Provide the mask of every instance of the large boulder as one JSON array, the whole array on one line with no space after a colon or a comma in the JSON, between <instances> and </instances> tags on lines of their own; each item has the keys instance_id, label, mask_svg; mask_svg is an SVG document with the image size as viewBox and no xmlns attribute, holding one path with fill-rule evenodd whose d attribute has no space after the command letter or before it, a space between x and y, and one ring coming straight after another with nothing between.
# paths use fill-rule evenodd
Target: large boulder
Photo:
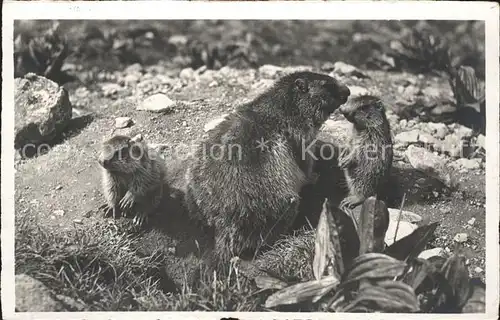
<instances>
[{"instance_id":1,"label":"large boulder","mask_svg":"<svg viewBox=\"0 0 500 320\"><path fill-rule=\"evenodd\" d=\"M47 312L66 311L64 305L56 299L50 290L41 282L25 274L15 275L15 308L17 312Z\"/></svg>"},{"instance_id":2,"label":"large boulder","mask_svg":"<svg viewBox=\"0 0 500 320\"><path fill-rule=\"evenodd\" d=\"M71 119L72 115L72 107L66 90L51 80L29 72L24 77L15 79L15 147L20 148L29 143L36 144L44 142L48 142L60 133L67 125Z\"/></svg>"}]
</instances>

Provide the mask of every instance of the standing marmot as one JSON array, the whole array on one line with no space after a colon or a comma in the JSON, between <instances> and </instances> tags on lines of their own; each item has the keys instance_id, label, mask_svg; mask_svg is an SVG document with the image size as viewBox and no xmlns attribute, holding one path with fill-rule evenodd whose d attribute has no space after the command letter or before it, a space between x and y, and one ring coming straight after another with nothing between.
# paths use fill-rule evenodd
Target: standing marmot
<instances>
[{"instance_id":1,"label":"standing marmot","mask_svg":"<svg viewBox=\"0 0 500 320\"><path fill-rule=\"evenodd\" d=\"M227 262L235 255L244 257L245 254L253 254L264 244L274 242L278 236L288 230L296 215L301 188L313 179L312 174L313 158L304 150L315 138L320 127L333 111L346 101L350 93L348 88L327 75L310 72L297 72L283 77L268 90L250 102L240 106L213 130L209 132L209 137L197 147L194 160L187 174L187 186L186 199L190 209L197 217L215 229L215 251L214 262L222 263Z\"/></svg>"},{"instance_id":2,"label":"standing marmot","mask_svg":"<svg viewBox=\"0 0 500 320\"><path fill-rule=\"evenodd\" d=\"M98 161L102 168L102 182L103 192L107 202L108 208L105 215L113 214L114 219L121 212L135 212L134 223L139 226L143 225L151 214L158 208L165 190L166 167L163 161L156 153L148 149L147 145L141 138L133 139L126 136L117 135L106 141L102 145L101 153Z\"/></svg>"},{"instance_id":3,"label":"standing marmot","mask_svg":"<svg viewBox=\"0 0 500 320\"><path fill-rule=\"evenodd\" d=\"M367 198L371 196L376 196L381 200L385 200L385 189L388 183L393 157L393 148L389 123L386 117L384 105L379 98L367 95L352 98L338 110L353 124L353 134L349 148L340 158L339 165L344 171L349 193L340 204L340 208L348 211L360 204Z\"/></svg>"}]
</instances>

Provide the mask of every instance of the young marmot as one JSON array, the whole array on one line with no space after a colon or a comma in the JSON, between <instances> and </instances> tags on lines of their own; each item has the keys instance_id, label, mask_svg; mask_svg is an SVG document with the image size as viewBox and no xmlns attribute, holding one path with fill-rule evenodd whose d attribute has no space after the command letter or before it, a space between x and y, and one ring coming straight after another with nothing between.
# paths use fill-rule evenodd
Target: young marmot
<instances>
[{"instance_id":1,"label":"young marmot","mask_svg":"<svg viewBox=\"0 0 500 320\"><path fill-rule=\"evenodd\" d=\"M340 204L340 208L347 211L363 203L367 197L374 196L383 201L388 182L393 158L393 148L390 128L382 101L376 97L367 95L352 98L338 110L353 124L353 131L351 141L348 150L341 155L338 166L343 169L349 192Z\"/></svg>"},{"instance_id":2,"label":"young marmot","mask_svg":"<svg viewBox=\"0 0 500 320\"><path fill-rule=\"evenodd\" d=\"M282 77L268 90L250 102L240 106L213 130L209 132L209 137L198 146L194 159L186 176L187 180L186 200L191 212L203 222L215 228L215 253L212 262L221 263L227 262L235 255L246 259L245 254L255 254L262 245L273 243L278 236L288 231L296 216L301 188L313 180L312 172L313 158L304 150L315 138L321 125L340 105L346 102L350 92L348 88L327 75L310 72L297 72Z\"/></svg>"},{"instance_id":3,"label":"young marmot","mask_svg":"<svg viewBox=\"0 0 500 320\"><path fill-rule=\"evenodd\" d=\"M134 224L141 226L147 221L149 216L158 208L165 190L166 169L163 161L156 153L148 149L147 145L140 137L132 139L126 136L117 135L104 142L101 151L98 161L102 168L102 183L103 191L108 207L104 216L112 215L115 219L120 212L126 213L135 212Z\"/></svg>"}]
</instances>

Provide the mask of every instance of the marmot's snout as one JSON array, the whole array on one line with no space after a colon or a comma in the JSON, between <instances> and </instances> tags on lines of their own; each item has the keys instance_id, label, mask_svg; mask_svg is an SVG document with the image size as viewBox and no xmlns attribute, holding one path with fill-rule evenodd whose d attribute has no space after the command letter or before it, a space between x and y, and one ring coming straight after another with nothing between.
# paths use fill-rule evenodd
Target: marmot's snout
<instances>
[{"instance_id":1,"label":"marmot's snout","mask_svg":"<svg viewBox=\"0 0 500 320\"><path fill-rule=\"evenodd\" d=\"M348 99L350 95L350 91L348 87L345 85L341 84L339 85L338 86L338 92L339 100L340 104L344 104Z\"/></svg>"}]
</instances>

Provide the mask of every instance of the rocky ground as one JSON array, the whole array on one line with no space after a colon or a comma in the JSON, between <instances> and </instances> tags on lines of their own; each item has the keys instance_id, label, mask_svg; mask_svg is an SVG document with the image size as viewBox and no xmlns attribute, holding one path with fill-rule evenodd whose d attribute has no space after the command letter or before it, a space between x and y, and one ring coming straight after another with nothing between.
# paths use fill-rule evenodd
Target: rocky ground
<instances>
[{"instance_id":1,"label":"rocky ground","mask_svg":"<svg viewBox=\"0 0 500 320\"><path fill-rule=\"evenodd\" d=\"M407 194L403 210L414 212L428 222L440 221L433 244L442 255L454 252L459 244L465 248L470 275L484 279L485 257L485 181L484 136L456 123L444 123L453 109L453 93L446 78L433 75L401 72L369 71L333 59L328 63L315 66L295 66L283 67L267 64L255 69L234 69L226 66L218 70L183 68L173 68L168 61L148 65L135 63L121 70L96 72L92 82L85 81L86 71L76 62L66 64L64 69L84 80L66 84L67 96L57 85L43 78L31 76L16 80L16 103L29 100L35 106L26 114L16 107L16 132L19 142L48 140L47 149L37 155L16 153L15 197L17 226L22 225L27 217L55 240L58 234L73 234L77 237L63 237L66 245L77 251L85 233L118 243L122 240L123 223L104 219L99 208L104 202L100 186L100 169L95 159L101 140L116 134L133 135L140 134L155 148L161 151L170 167L179 163L221 116L232 111L236 105L254 97L267 88L282 74L297 70L312 70L330 74L348 85L353 95L372 93L381 96L388 106L387 115L392 128L396 154L394 165L401 179L401 192ZM181 271L191 258L180 254L186 239L145 232L142 236L144 248L156 240L155 247L172 257L167 273L174 283L167 288L181 287ZM341 141L348 135L349 125L341 115L335 113L322 129L321 138ZM65 294L54 308L83 310L110 309L87 301L77 301L80 294L72 294L67 286L60 290ZM120 303L113 310L150 310L148 304ZM175 302L164 309L203 309L201 301L197 306ZM42 119L44 130L40 136L33 138L31 124ZM16 273L36 274L32 266L23 265L21 261L16 264ZM225 308L253 309L243 304L235 303ZM68 124L64 128L54 122L55 117ZM33 283L24 287L30 290L41 285ZM401 232L411 232L413 226L409 225L407 231L402 225ZM220 307L215 301L208 309ZM51 250L48 246L39 250Z\"/></svg>"}]
</instances>

